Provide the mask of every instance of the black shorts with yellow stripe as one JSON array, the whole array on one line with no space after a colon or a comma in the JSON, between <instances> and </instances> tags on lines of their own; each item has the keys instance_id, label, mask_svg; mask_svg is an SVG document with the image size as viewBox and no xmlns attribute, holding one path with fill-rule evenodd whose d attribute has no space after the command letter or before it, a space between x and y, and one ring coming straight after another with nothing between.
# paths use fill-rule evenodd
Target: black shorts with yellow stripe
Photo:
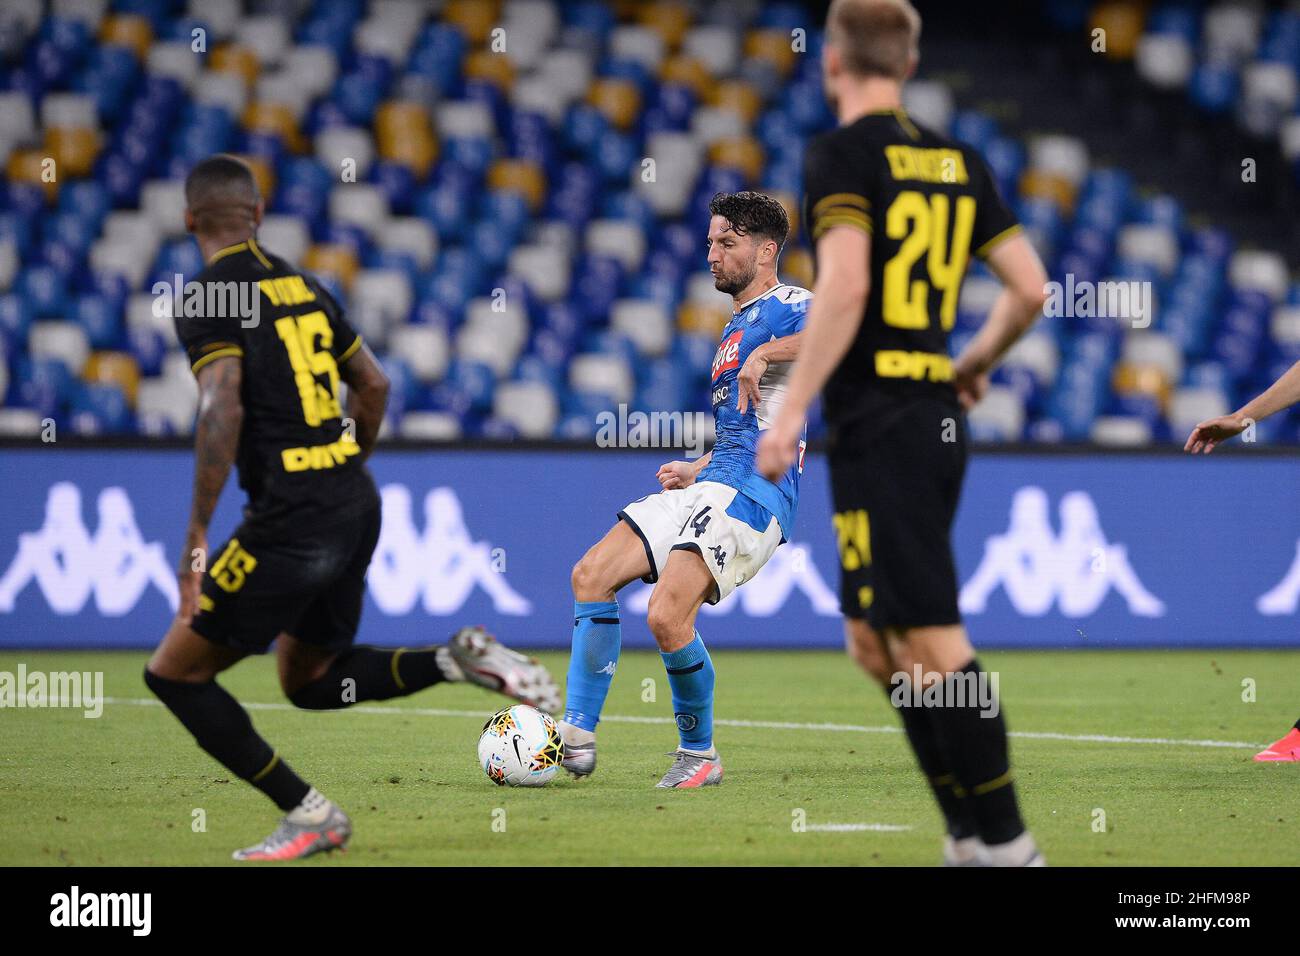
<instances>
[{"instance_id":1,"label":"black shorts with yellow stripe","mask_svg":"<svg viewBox=\"0 0 1300 956\"><path fill-rule=\"evenodd\" d=\"M326 649L341 649L351 644L358 629L365 592L365 576L379 536L381 519L378 499L371 508L344 517L295 522L296 532L287 533L278 521L274 528L256 518L246 519L220 549L213 551L202 579L199 608L191 624L195 631L212 642L252 653L263 653L281 632Z\"/></svg>"},{"instance_id":2,"label":"black shorts with yellow stripe","mask_svg":"<svg viewBox=\"0 0 1300 956\"><path fill-rule=\"evenodd\" d=\"M846 617L867 619L876 630L959 624L957 577L950 539L967 460L965 424L955 404L929 400L907 402L882 430L879 421L862 420L860 426L846 425L832 434L829 451L835 529L841 563L841 610Z\"/></svg>"}]
</instances>

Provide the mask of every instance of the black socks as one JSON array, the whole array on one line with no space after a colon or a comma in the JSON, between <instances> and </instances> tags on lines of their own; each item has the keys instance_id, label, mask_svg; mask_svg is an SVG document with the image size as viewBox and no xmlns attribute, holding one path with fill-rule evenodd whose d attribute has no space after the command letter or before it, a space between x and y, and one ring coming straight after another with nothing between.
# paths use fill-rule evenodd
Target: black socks
<instances>
[{"instance_id":1,"label":"black socks","mask_svg":"<svg viewBox=\"0 0 1300 956\"><path fill-rule=\"evenodd\" d=\"M982 673L977 661L973 660L965 668L947 677L942 706L924 707L932 722L940 752L955 778L957 794L966 798L981 838L988 845L1007 843L1026 830L1019 814L1009 763L1006 726L1000 710L983 710L974 688ZM956 686L958 682L965 684L965 689Z\"/></svg>"},{"instance_id":2,"label":"black socks","mask_svg":"<svg viewBox=\"0 0 1300 956\"><path fill-rule=\"evenodd\" d=\"M436 661L439 648L419 649L383 649L365 646L356 646L344 650L337 656L323 676L289 695L291 702L297 707L313 710L341 709L365 700L383 700L407 695L447 679Z\"/></svg>"},{"instance_id":3,"label":"black socks","mask_svg":"<svg viewBox=\"0 0 1300 956\"><path fill-rule=\"evenodd\" d=\"M946 821L948 832L955 840L977 836L978 830L969 799L957 795L962 788L953 774L941 751L935 727L929 709L918 705L912 705L909 700L908 705L896 707L921 770L929 782Z\"/></svg>"},{"instance_id":4,"label":"black socks","mask_svg":"<svg viewBox=\"0 0 1300 956\"><path fill-rule=\"evenodd\" d=\"M145 669L144 680L149 688L194 736L200 747L234 774L263 792L283 811L290 811L303 800L310 788L272 749L255 731L247 713L235 699L214 681L196 684L169 680L153 674Z\"/></svg>"}]
</instances>

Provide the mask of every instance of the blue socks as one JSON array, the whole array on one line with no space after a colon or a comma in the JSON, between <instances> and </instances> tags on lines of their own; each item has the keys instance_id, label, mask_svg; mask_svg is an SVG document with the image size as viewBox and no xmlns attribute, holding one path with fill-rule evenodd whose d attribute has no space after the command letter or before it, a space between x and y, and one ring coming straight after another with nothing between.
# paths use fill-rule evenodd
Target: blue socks
<instances>
[{"instance_id":1,"label":"blue socks","mask_svg":"<svg viewBox=\"0 0 1300 956\"><path fill-rule=\"evenodd\" d=\"M692 751L707 752L712 748L713 718L713 697L715 674L711 659L697 630L692 641L675 652L661 653L671 689L673 710L678 728L681 748Z\"/></svg>"},{"instance_id":2,"label":"blue socks","mask_svg":"<svg viewBox=\"0 0 1300 956\"><path fill-rule=\"evenodd\" d=\"M575 619L566 689L565 722L587 731L594 731L609 690L619 658L621 646L621 631L618 602L575 602Z\"/></svg>"}]
</instances>

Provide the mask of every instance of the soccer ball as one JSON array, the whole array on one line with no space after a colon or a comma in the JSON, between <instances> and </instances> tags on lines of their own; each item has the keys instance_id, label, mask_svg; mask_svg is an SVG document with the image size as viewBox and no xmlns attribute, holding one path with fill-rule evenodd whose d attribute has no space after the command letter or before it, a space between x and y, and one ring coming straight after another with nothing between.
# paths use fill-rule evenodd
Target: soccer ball
<instances>
[{"instance_id":1,"label":"soccer ball","mask_svg":"<svg viewBox=\"0 0 1300 956\"><path fill-rule=\"evenodd\" d=\"M517 704L492 715L485 724L478 743L478 759L488 778L498 785L537 787L545 785L556 775L564 755L564 744L554 719L549 715L527 705Z\"/></svg>"}]
</instances>

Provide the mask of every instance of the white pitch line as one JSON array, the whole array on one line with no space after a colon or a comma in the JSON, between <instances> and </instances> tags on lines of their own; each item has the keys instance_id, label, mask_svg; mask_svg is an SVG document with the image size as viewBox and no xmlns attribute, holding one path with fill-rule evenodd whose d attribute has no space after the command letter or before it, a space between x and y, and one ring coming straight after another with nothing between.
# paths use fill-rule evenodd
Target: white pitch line
<instances>
[{"instance_id":1,"label":"white pitch line","mask_svg":"<svg viewBox=\"0 0 1300 956\"><path fill-rule=\"evenodd\" d=\"M1266 744L1231 741L1119 736L1094 734L1069 734L1048 732L1010 731L1010 737L1075 742L1152 745L1168 745L1259 750ZM861 733L903 733L898 726L872 726L830 723L809 723L731 719L715 719L714 725L757 729L796 730ZM486 719L490 712L431 708L402 708L360 704L346 708L348 712L384 715L406 715ZM605 722L665 725L676 724L673 719L663 717L608 715L601 718ZM104 703L150 706L161 705L157 699L104 697ZM295 711L300 709L286 703L241 703L250 710Z\"/></svg>"},{"instance_id":2,"label":"white pitch line","mask_svg":"<svg viewBox=\"0 0 1300 956\"><path fill-rule=\"evenodd\" d=\"M898 825L871 823L824 823L820 824L806 824L804 828L808 831L829 832L904 832L914 829L909 825Z\"/></svg>"}]
</instances>

